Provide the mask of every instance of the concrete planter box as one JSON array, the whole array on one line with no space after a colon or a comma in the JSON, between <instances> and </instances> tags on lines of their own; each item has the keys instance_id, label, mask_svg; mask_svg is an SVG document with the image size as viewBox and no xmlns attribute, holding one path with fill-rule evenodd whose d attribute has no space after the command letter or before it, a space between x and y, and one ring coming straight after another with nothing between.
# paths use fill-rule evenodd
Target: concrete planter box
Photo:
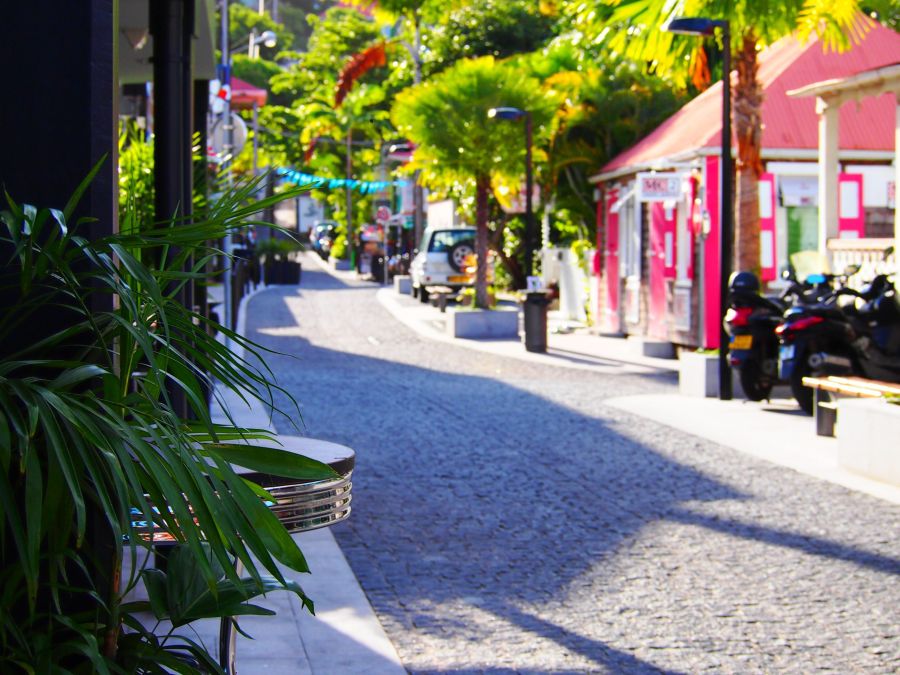
<instances>
[{"instance_id":1,"label":"concrete planter box","mask_svg":"<svg viewBox=\"0 0 900 675\"><path fill-rule=\"evenodd\" d=\"M718 355L692 352L682 352L679 358L679 392L683 395L701 397L718 397Z\"/></svg>"},{"instance_id":2,"label":"concrete planter box","mask_svg":"<svg viewBox=\"0 0 900 675\"><path fill-rule=\"evenodd\" d=\"M446 330L449 335L456 338L518 338L518 311L514 309L506 310L478 310L454 308L448 308Z\"/></svg>"},{"instance_id":3,"label":"concrete planter box","mask_svg":"<svg viewBox=\"0 0 900 675\"><path fill-rule=\"evenodd\" d=\"M670 359L675 359L675 353L674 345L670 342L641 337L629 336L627 339L627 343L632 353L638 356L655 358Z\"/></svg>"},{"instance_id":4,"label":"concrete planter box","mask_svg":"<svg viewBox=\"0 0 900 675\"><path fill-rule=\"evenodd\" d=\"M900 486L900 407L879 399L841 399L838 403L837 427L838 463L846 469L889 484Z\"/></svg>"},{"instance_id":5,"label":"concrete planter box","mask_svg":"<svg viewBox=\"0 0 900 675\"><path fill-rule=\"evenodd\" d=\"M715 398L719 396L718 375L718 354L687 352L682 352L679 357L679 392L683 395ZM739 379L732 369L732 390L734 399L743 399L744 395Z\"/></svg>"},{"instance_id":6,"label":"concrete planter box","mask_svg":"<svg viewBox=\"0 0 900 675\"><path fill-rule=\"evenodd\" d=\"M397 294L410 294L412 289L411 282L411 277L408 275L397 275L393 277L394 289Z\"/></svg>"},{"instance_id":7,"label":"concrete planter box","mask_svg":"<svg viewBox=\"0 0 900 675\"><path fill-rule=\"evenodd\" d=\"M350 271L350 261L342 259L329 258L329 264L333 270L340 271Z\"/></svg>"}]
</instances>

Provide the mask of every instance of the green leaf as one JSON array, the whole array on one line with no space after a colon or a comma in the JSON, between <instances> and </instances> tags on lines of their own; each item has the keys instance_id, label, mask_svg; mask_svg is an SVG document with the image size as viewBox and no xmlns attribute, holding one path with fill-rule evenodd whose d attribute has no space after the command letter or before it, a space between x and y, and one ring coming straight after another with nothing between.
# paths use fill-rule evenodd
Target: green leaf
<instances>
[{"instance_id":1,"label":"green leaf","mask_svg":"<svg viewBox=\"0 0 900 675\"><path fill-rule=\"evenodd\" d=\"M310 481L335 479L341 476L329 466L317 460L285 450L248 443L244 444L226 443L210 443L201 445L201 451L208 456L220 458L230 463L253 471L302 480Z\"/></svg>"}]
</instances>

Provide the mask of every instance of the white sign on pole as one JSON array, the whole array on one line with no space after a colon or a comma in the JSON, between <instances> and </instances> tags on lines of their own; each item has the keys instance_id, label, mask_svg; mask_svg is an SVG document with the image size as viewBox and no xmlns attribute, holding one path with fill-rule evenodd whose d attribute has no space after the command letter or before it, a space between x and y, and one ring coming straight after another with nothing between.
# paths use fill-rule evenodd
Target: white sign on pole
<instances>
[{"instance_id":1,"label":"white sign on pole","mask_svg":"<svg viewBox=\"0 0 900 675\"><path fill-rule=\"evenodd\" d=\"M673 173L642 172L637 174L637 199L642 202L676 200L682 198L682 187L684 179L683 174Z\"/></svg>"}]
</instances>

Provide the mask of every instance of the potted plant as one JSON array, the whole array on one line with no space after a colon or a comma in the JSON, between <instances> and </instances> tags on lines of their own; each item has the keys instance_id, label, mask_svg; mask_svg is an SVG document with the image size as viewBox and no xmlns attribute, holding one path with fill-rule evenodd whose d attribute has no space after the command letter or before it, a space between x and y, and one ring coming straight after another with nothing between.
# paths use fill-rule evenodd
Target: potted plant
<instances>
[{"instance_id":1,"label":"potted plant","mask_svg":"<svg viewBox=\"0 0 900 675\"><path fill-rule=\"evenodd\" d=\"M201 617L261 613L248 600L277 587L299 594L310 610L312 606L298 585L282 576L276 560L297 571L308 571L302 553L263 500L266 492L235 474L232 464L304 480L335 477L330 467L278 450L248 446L245 440L267 436L262 431L212 423L205 394L214 382L271 403L274 391L258 347L219 323L211 326L248 350L244 359L210 337L210 320L177 301L183 283L207 280L207 263L216 252L206 246L249 221L272 199L245 205L257 186L251 183L225 195L194 223L162 224L142 230L123 224L122 233L89 242L71 215L99 164L62 209L37 208L8 199L0 218L0 249L5 255L0 275L9 306L0 321L0 471L0 672L161 672L162 666L180 672L218 672L213 657L187 634L160 637L141 625L137 614L144 610L179 627ZM142 538L140 520L155 523L176 541L168 572L123 568L126 548L134 561L151 545ZM125 604L122 597L142 578L146 583L149 602ZM191 420L179 415L178 399L186 401ZM233 559L242 561L247 576L236 574ZM199 600L186 611L185 598ZM140 260L158 260L153 269ZM95 302L113 295L116 302Z\"/></svg>"},{"instance_id":2,"label":"potted plant","mask_svg":"<svg viewBox=\"0 0 900 675\"><path fill-rule=\"evenodd\" d=\"M294 258L294 254L302 248L299 242L289 237L272 237L257 241L254 252L258 265L263 269L263 278L267 284L281 284L296 285L300 283L301 275L301 263Z\"/></svg>"}]
</instances>

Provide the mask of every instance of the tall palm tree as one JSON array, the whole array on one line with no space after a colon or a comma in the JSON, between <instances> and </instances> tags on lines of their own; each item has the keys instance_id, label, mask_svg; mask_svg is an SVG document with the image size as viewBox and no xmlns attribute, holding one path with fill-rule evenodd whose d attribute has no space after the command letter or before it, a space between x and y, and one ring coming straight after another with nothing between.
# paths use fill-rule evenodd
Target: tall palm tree
<instances>
[{"instance_id":1,"label":"tall palm tree","mask_svg":"<svg viewBox=\"0 0 900 675\"><path fill-rule=\"evenodd\" d=\"M425 83L405 90L399 94L392 110L392 118L400 133L417 145L412 168L420 169L425 183L446 188L474 183L476 202L476 307L487 308L489 304L487 291L488 203L493 178L517 180L523 175L525 155L522 129L518 124L490 119L488 113L492 108L511 107L530 112L537 138L541 135L541 129L551 118L555 103L543 93L539 82L521 70L487 57L461 61Z\"/></svg>"},{"instance_id":2,"label":"tall palm tree","mask_svg":"<svg viewBox=\"0 0 900 675\"><path fill-rule=\"evenodd\" d=\"M598 0L605 6L601 21L593 23L594 30L607 30L609 48L648 65L658 73L669 73L683 81L692 71L695 75L704 65L704 53L698 40L674 36L661 29L675 17L700 17L730 21L737 77L733 92L733 123L737 146L737 180L736 259L738 269L758 270L760 257L759 232L758 179L762 171L761 143L763 91L757 77L759 49L795 32L803 40L815 33L821 37L826 48L844 48L864 35L870 20L861 13L859 0Z\"/></svg>"}]
</instances>

